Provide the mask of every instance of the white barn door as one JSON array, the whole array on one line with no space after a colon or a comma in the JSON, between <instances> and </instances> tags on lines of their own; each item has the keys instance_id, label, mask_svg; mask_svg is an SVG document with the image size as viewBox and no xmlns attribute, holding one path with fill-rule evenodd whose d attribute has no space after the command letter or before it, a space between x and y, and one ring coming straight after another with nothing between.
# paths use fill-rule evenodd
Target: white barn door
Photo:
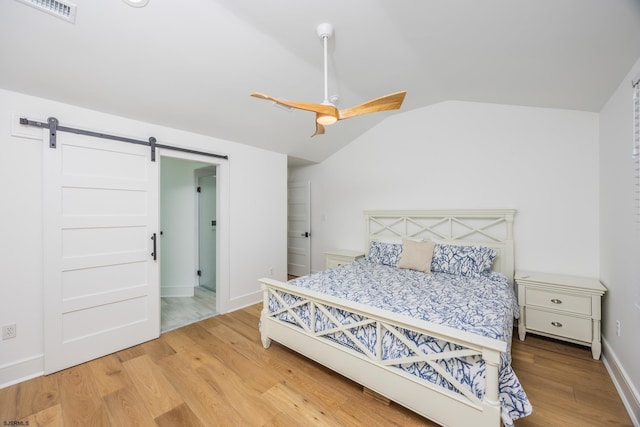
<instances>
[{"instance_id":1,"label":"white barn door","mask_svg":"<svg viewBox=\"0 0 640 427\"><path fill-rule=\"evenodd\" d=\"M159 337L160 327L159 268L152 254L154 246L152 238L158 231L158 164L150 161L150 147L68 133L57 132L57 148L48 148L48 138L44 145L43 159L44 265L44 369L47 374Z\"/></svg>"}]
</instances>

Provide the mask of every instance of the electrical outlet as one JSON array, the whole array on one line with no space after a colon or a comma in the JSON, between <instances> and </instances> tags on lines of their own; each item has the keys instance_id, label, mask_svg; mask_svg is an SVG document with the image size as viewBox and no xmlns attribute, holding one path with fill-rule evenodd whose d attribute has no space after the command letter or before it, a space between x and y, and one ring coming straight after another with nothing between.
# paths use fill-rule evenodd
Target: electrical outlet
<instances>
[{"instance_id":1,"label":"electrical outlet","mask_svg":"<svg viewBox=\"0 0 640 427\"><path fill-rule=\"evenodd\" d=\"M2 340L6 340L8 339L15 338L17 334L16 324L12 324L10 325L6 325L2 327Z\"/></svg>"},{"instance_id":2,"label":"electrical outlet","mask_svg":"<svg viewBox=\"0 0 640 427\"><path fill-rule=\"evenodd\" d=\"M616 320L616 333L619 338L621 335L621 322L620 320Z\"/></svg>"}]
</instances>

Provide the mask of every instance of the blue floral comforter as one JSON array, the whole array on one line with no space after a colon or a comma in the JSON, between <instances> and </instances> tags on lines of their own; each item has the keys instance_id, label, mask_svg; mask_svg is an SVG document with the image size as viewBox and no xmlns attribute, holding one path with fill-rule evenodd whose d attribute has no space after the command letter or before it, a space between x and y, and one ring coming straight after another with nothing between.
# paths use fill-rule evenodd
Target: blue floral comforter
<instances>
[{"instance_id":1,"label":"blue floral comforter","mask_svg":"<svg viewBox=\"0 0 640 427\"><path fill-rule=\"evenodd\" d=\"M291 284L363 304L504 341L508 344L508 351L502 354L500 370L499 388L504 426L512 426L514 420L531 414L532 408L520 383L511 367L510 346L513 328L513 319L519 315L514 289L500 273L487 273L474 278L442 273L426 273L371 262L365 258L352 263L291 280ZM443 362L447 371L464 384L481 400L484 394L484 363L477 355L458 360ZM401 369L450 389L457 391L448 381L424 363L401 364ZM405 331L407 337L417 344L420 349L426 353L440 352L455 349L453 344ZM360 342L370 347L375 343L375 328L364 326L354 333ZM408 355L406 346L399 345L394 338L384 337L385 353L396 353ZM354 314L334 309L334 313L343 323L359 321ZM316 314L316 330L328 329L332 327L330 320ZM336 334L332 339L361 352L350 339L342 334ZM269 304L272 311L279 309L278 301L272 297ZM296 323L295 319L283 314L280 318ZM299 315L309 317L308 313L301 311ZM288 299L296 297L287 294Z\"/></svg>"}]
</instances>

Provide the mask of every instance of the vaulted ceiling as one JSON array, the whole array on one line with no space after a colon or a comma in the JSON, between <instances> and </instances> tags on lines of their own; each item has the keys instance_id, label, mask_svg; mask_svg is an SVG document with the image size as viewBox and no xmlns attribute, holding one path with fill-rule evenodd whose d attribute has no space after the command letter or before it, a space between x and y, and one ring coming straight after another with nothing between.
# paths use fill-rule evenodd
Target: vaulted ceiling
<instances>
[{"instance_id":1,"label":"vaulted ceiling","mask_svg":"<svg viewBox=\"0 0 640 427\"><path fill-rule=\"evenodd\" d=\"M70 23L14 0L3 0L0 6L0 87L135 119L204 134L287 154L294 158L320 162L389 116L447 100L475 101L598 112L636 60L640 57L640 0L325 0L321 2L298 0L150 0L145 7L133 8L121 0L72 0L77 6L76 22ZM315 128L313 113L274 108L272 103L248 96L254 90L288 100L321 102L324 93L322 40L315 34L318 23L331 22L336 32L329 42L329 94L338 96L338 108L345 108L400 89L408 91L402 110L352 118L328 127L326 135L310 138Z\"/></svg>"}]
</instances>

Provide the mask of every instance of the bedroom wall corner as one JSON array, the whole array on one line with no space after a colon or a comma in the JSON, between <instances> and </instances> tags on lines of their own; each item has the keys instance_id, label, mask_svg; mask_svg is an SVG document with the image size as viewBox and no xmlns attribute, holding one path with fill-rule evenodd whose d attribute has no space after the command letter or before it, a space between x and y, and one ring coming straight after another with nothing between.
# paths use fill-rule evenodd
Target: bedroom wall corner
<instances>
[{"instance_id":1,"label":"bedroom wall corner","mask_svg":"<svg viewBox=\"0 0 640 427\"><path fill-rule=\"evenodd\" d=\"M621 396L627 407L634 411L630 415L640 421L639 395L640 385L640 365L637 358L640 353L640 308L640 215L637 197L637 180L631 155L633 136L633 91L631 80L640 76L640 57L622 80L601 111L599 116L600 202L600 221L599 225L600 241L600 280L609 289L603 300L602 334L605 345L603 354L609 366L612 377L622 391ZM620 322L620 333L618 334L616 322Z\"/></svg>"}]
</instances>

